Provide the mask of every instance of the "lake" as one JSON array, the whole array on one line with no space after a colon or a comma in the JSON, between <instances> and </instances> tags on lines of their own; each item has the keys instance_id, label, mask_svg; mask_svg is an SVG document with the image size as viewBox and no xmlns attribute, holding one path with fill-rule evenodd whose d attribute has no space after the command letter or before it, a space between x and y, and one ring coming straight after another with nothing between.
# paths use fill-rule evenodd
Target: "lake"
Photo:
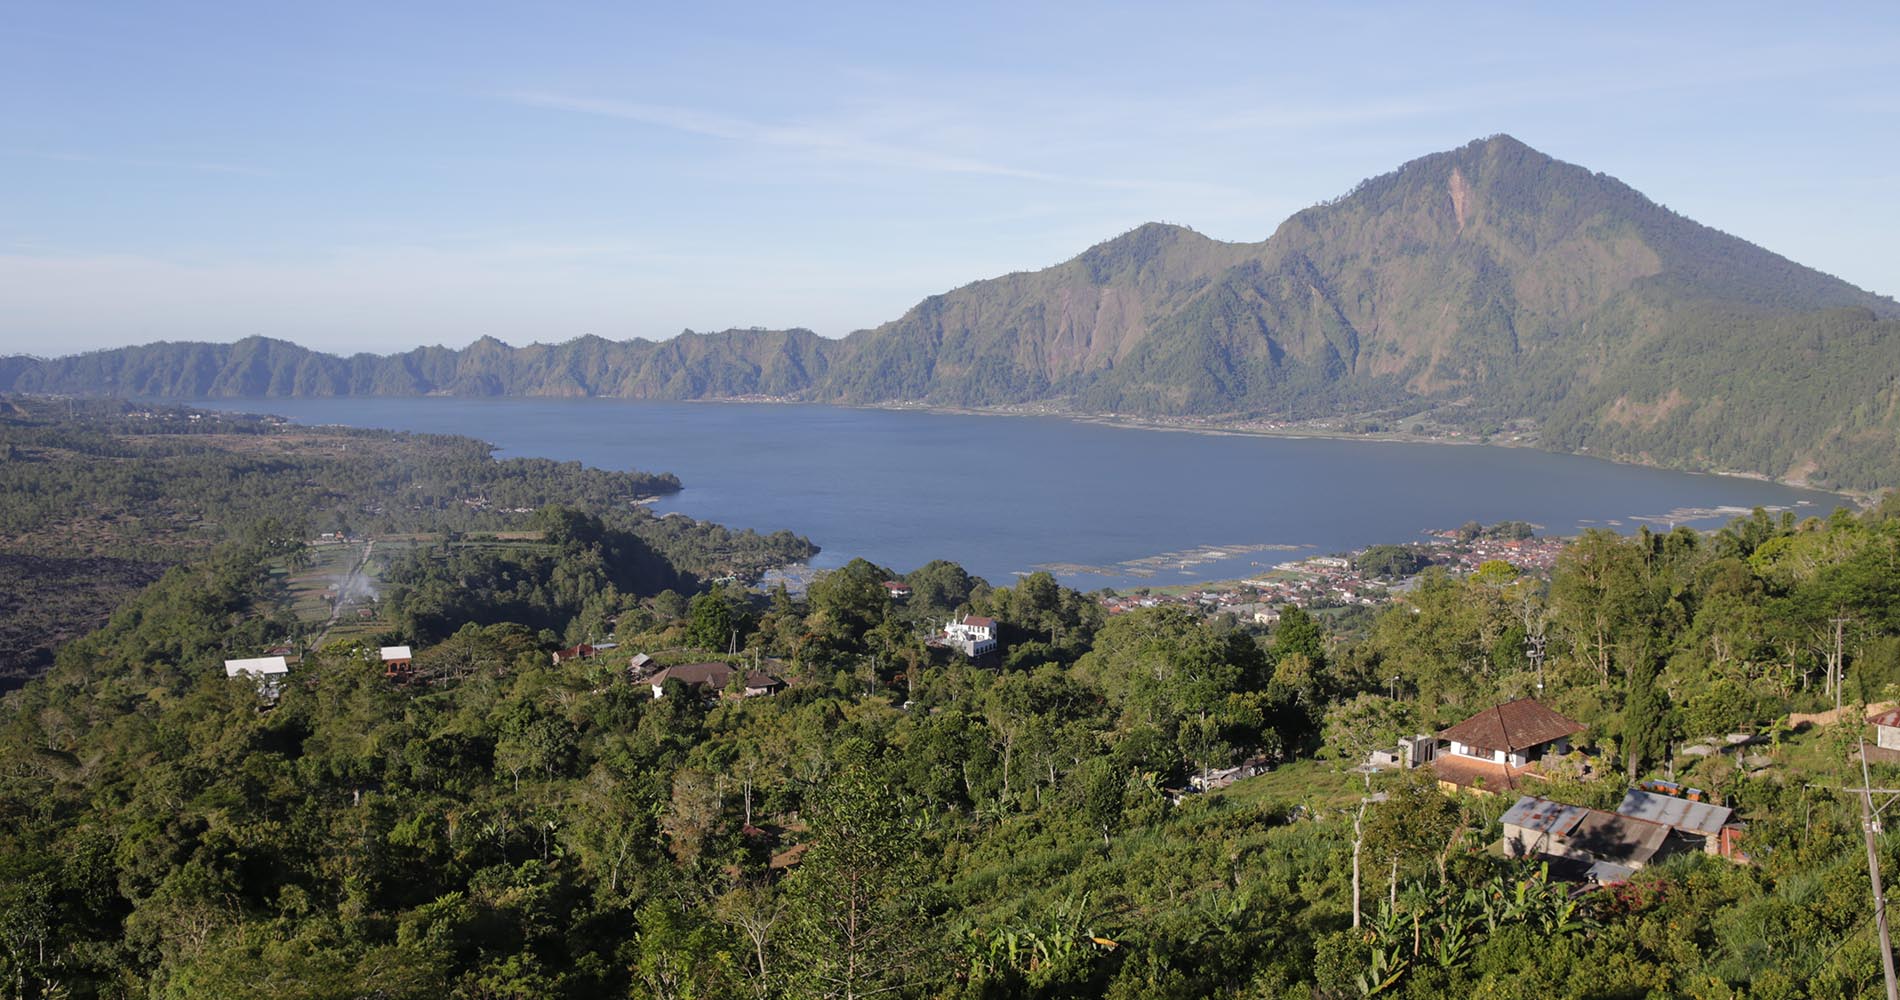
<instances>
[{"instance_id":1,"label":"lake","mask_svg":"<svg viewBox=\"0 0 1900 1000\"><path fill-rule=\"evenodd\" d=\"M1062 419L776 404L650 402L598 399L350 398L221 400L193 405L281 415L298 422L462 434L493 443L501 455L576 460L602 468L675 472L686 488L655 506L738 527L793 530L823 547L815 568L833 567L860 556L902 572L943 557L997 583L1042 567L1080 589L1157 585L1242 577L1287 559L1418 539L1422 531L1473 521L1527 520L1545 533L1572 534L1586 527L1717 527L1754 505L1822 515L1847 502L1838 495L1743 478L1664 471L1520 448L1186 433L1114 427Z\"/></svg>"}]
</instances>

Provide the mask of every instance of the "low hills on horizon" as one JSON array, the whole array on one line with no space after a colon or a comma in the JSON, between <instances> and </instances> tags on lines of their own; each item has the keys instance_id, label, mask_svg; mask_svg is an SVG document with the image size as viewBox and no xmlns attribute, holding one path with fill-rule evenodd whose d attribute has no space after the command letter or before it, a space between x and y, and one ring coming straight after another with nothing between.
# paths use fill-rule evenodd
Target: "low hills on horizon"
<instances>
[{"instance_id":1,"label":"low hills on horizon","mask_svg":"<svg viewBox=\"0 0 1900 1000\"><path fill-rule=\"evenodd\" d=\"M1420 418L1477 431L1529 421L1547 447L1680 468L1748 472L1820 486L1866 490L1900 484L1900 304L1679 216L1614 178L1553 159L1503 134L1415 160L1291 217L1261 243L1228 243L1170 224L1146 224L1048 269L987 279L927 298L894 321L833 341L806 330L740 330L618 342L596 337L514 348L487 336L460 350L429 346L397 354L338 356L259 336L229 344L160 343L51 359L0 357L0 390L174 398L329 396L590 396L682 400L765 396L830 403L1042 408L1081 415L1298 420L1341 417L1390 426Z\"/></svg>"}]
</instances>

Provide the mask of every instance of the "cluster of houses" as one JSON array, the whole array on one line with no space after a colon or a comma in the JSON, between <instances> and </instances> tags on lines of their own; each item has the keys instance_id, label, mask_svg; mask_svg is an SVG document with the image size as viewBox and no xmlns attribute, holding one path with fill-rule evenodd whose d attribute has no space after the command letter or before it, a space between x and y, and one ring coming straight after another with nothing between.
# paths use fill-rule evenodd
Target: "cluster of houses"
<instances>
[{"instance_id":1,"label":"cluster of houses","mask_svg":"<svg viewBox=\"0 0 1900 1000\"><path fill-rule=\"evenodd\" d=\"M689 692L714 699L733 692L735 677L739 680L736 689L737 697L746 698L774 695L785 688L785 682L772 674L756 669L747 670L722 661L690 663L661 668L649 654L634 655L629 662L629 677L636 683L649 685L654 700L665 697L667 683L672 682L682 683Z\"/></svg>"},{"instance_id":2,"label":"cluster of houses","mask_svg":"<svg viewBox=\"0 0 1900 1000\"><path fill-rule=\"evenodd\" d=\"M1634 872L1674 854L1698 851L1736 861L1747 860L1739 845L1744 827L1727 807L1708 801L1702 791L1656 780L1629 790L1615 811L1606 811L1522 793L1502 817L1502 850L1510 856L1542 859L1564 878L1603 884L1625 880ZM1489 707L1444 730L1403 740L1396 751L1376 751L1368 765L1428 769L1442 790L1486 795L1519 792L1526 779L1545 778L1552 761L1572 755L1571 739L1586 728L1529 697Z\"/></svg>"},{"instance_id":3,"label":"cluster of houses","mask_svg":"<svg viewBox=\"0 0 1900 1000\"><path fill-rule=\"evenodd\" d=\"M1433 561L1444 565L1455 572L1472 572L1486 562L1497 561L1505 562L1524 572L1540 573L1552 570L1567 541L1558 537L1504 538L1481 536L1464 543L1456 530L1431 532Z\"/></svg>"},{"instance_id":4,"label":"cluster of houses","mask_svg":"<svg viewBox=\"0 0 1900 1000\"><path fill-rule=\"evenodd\" d=\"M1111 616L1143 608L1171 605L1189 608L1205 615L1230 614L1244 622L1270 626L1279 620L1280 608L1290 605L1305 608L1353 606L1375 606L1387 600L1387 588L1362 576L1335 557L1317 557L1294 563L1283 563L1271 574L1219 587L1204 587L1183 592L1141 593L1101 597L1101 604Z\"/></svg>"},{"instance_id":5,"label":"cluster of houses","mask_svg":"<svg viewBox=\"0 0 1900 1000\"><path fill-rule=\"evenodd\" d=\"M744 670L723 662L690 663L661 669L648 654L636 654L629 663L629 677L635 682L649 685L654 699L663 698L668 681L678 681L693 691L715 697L727 692L736 676L741 679L737 689L743 698L775 694L785 687L784 681L761 670ZM227 678L246 677L254 682L261 698L272 705L280 698L290 670L288 647L277 647L265 656L224 660L224 668ZM373 659L381 665L386 679L406 681L413 675L414 652L409 645L380 646ZM594 658L613 648L611 644L595 645L583 643L550 653L553 665Z\"/></svg>"},{"instance_id":6,"label":"cluster of houses","mask_svg":"<svg viewBox=\"0 0 1900 1000\"><path fill-rule=\"evenodd\" d=\"M1290 605L1308 609L1359 606L1379 606L1411 585L1411 581L1393 585L1355 569L1352 558L1340 556L1316 556L1279 563L1263 575L1221 587L1208 587L1181 592L1125 594L1102 597L1101 604L1110 615L1151 607L1171 605L1187 607L1208 615L1231 614L1243 622L1272 626L1279 618L1279 609ZM1482 536L1466 542L1457 530L1428 533L1429 540L1418 547L1427 561L1456 573L1469 573L1488 561L1504 561L1525 572L1548 573L1565 544L1562 538L1505 539Z\"/></svg>"},{"instance_id":7,"label":"cluster of houses","mask_svg":"<svg viewBox=\"0 0 1900 1000\"><path fill-rule=\"evenodd\" d=\"M1669 783L1655 783L1630 790L1613 813L1530 795L1521 796L1502 817L1504 850L1512 856L1537 858L1552 864L1554 870L1567 869L1575 877L1602 884L1627 880L1634 872L1678 853L1701 852L1735 861L1747 860L1739 846L1743 828L1729 807L1656 789Z\"/></svg>"}]
</instances>

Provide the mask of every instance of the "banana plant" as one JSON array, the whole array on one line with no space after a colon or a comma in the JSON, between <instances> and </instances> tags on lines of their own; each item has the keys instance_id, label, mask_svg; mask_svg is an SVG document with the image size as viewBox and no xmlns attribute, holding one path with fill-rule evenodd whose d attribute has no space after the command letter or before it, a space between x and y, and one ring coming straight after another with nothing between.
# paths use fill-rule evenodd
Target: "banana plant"
<instances>
[{"instance_id":1,"label":"banana plant","mask_svg":"<svg viewBox=\"0 0 1900 1000\"><path fill-rule=\"evenodd\" d=\"M1396 951L1375 947L1371 953L1368 973L1356 977L1355 982L1362 996L1372 996L1385 992L1397 984L1409 966L1408 960L1397 956Z\"/></svg>"},{"instance_id":2,"label":"banana plant","mask_svg":"<svg viewBox=\"0 0 1900 1000\"><path fill-rule=\"evenodd\" d=\"M1470 887L1465 890L1462 901L1467 909L1480 915L1485 922L1487 934L1495 933L1500 922L1500 912L1499 897L1491 885L1480 887ZM1491 883L1501 884L1499 880L1494 878Z\"/></svg>"},{"instance_id":3,"label":"banana plant","mask_svg":"<svg viewBox=\"0 0 1900 1000\"><path fill-rule=\"evenodd\" d=\"M1412 941L1411 953L1414 959L1421 955L1423 925L1427 914L1432 911L1435 898L1433 894L1423 881L1414 880L1407 885L1399 895L1400 905L1409 916L1412 927Z\"/></svg>"},{"instance_id":4,"label":"banana plant","mask_svg":"<svg viewBox=\"0 0 1900 1000\"><path fill-rule=\"evenodd\" d=\"M1448 970L1456 969L1469 959L1472 949L1472 937L1467 925L1461 920L1447 920L1437 925L1430 956L1440 968Z\"/></svg>"},{"instance_id":5,"label":"banana plant","mask_svg":"<svg viewBox=\"0 0 1900 1000\"><path fill-rule=\"evenodd\" d=\"M1376 917L1368 921L1369 938L1377 948L1391 948L1395 954L1405 935L1406 927L1403 915L1387 901L1382 900Z\"/></svg>"}]
</instances>

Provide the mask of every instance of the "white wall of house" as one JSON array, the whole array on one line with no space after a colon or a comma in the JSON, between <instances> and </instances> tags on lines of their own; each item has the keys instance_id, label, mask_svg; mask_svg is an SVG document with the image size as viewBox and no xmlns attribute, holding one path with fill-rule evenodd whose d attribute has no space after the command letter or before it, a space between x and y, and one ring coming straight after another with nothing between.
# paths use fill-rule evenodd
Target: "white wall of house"
<instances>
[{"instance_id":1,"label":"white wall of house","mask_svg":"<svg viewBox=\"0 0 1900 1000\"><path fill-rule=\"evenodd\" d=\"M1516 767L1523 767L1549 753L1563 754L1569 752L1569 744L1565 738L1550 743L1515 752L1510 752L1473 747L1456 741L1450 741L1450 752L1459 756Z\"/></svg>"},{"instance_id":2,"label":"white wall of house","mask_svg":"<svg viewBox=\"0 0 1900 1000\"><path fill-rule=\"evenodd\" d=\"M1900 750L1900 727L1884 726L1876 726L1878 747L1887 749Z\"/></svg>"},{"instance_id":3,"label":"white wall of house","mask_svg":"<svg viewBox=\"0 0 1900 1000\"><path fill-rule=\"evenodd\" d=\"M945 625L945 640L967 655L972 657L984 654L997 647L994 627L969 625L961 620L952 620Z\"/></svg>"}]
</instances>

